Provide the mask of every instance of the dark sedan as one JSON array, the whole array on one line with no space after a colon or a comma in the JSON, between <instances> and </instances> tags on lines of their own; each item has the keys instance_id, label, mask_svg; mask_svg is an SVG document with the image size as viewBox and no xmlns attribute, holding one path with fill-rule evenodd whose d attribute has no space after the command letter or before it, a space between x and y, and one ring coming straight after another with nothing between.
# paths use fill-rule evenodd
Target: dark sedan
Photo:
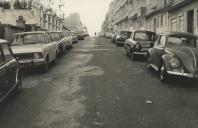
<instances>
[{"instance_id":1,"label":"dark sedan","mask_svg":"<svg viewBox=\"0 0 198 128\"><path fill-rule=\"evenodd\" d=\"M176 32L165 32L167 33L160 34L156 43L154 47L149 50L148 68L152 68L160 72L160 78L162 82L167 82L169 81L171 76L177 76L191 78L198 78L198 62L197 64L198 58L198 50L197 45L198 41L198 37L194 35L188 33Z\"/></svg>"},{"instance_id":2,"label":"dark sedan","mask_svg":"<svg viewBox=\"0 0 198 128\"><path fill-rule=\"evenodd\" d=\"M120 31L116 37L116 43L115 41L116 46L124 46L126 40L130 37L131 33L131 31Z\"/></svg>"},{"instance_id":3,"label":"dark sedan","mask_svg":"<svg viewBox=\"0 0 198 128\"><path fill-rule=\"evenodd\" d=\"M111 37L111 42L114 44L116 42L116 38L117 34L112 34Z\"/></svg>"},{"instance_id":4,"label":"dark sedan","mask_svg":"<svg viewBox=\"0 0 198 128\"><path fill-rule=\"evenodd\" d=\"M22 89L22 83L20 70L19 65L12 52L11 49L5 40L0 40L0 102L4 99L15 89L18 91Z\"/></svg>"},{"instance_id":5,"label":"dark sedan","mask_svg":"<svg viewBox=\"0 0 198 128\"><path fill-rule=\"evenodd\" d=\"M76 33L78 40L84 40L85 37L83 32L76 32Z\"/></svg>"},{"instance_id":6,"label":"dark sedan","mask_svg":"<svg viewBox=\"0 0 198 128\"><path fill-rule=\"evenodd\" d=\"M157 37L156 33L150 31L140 30L134 30L136 31L132 31L132 33L129 39L127 39L124 46L126 51L126 55L132 58L132 60L134 60L138 57L140 56L147 57L148 55L148 50L154 46L154 42L155 42Z\"/></svg>"}]
</instances>

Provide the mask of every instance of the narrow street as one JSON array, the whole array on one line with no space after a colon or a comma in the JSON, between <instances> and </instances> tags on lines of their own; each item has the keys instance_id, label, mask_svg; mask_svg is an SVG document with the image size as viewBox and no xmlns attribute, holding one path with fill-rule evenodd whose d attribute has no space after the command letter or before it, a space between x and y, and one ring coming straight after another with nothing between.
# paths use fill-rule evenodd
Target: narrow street
<instances>
[{"instance_id":1,"label":"narrow street","mask_svg":"<svg viewBox=\"0 0 198 128\"><path fill-rule=\"evenodd\" d=\"M198 128L198 85L194 82L189 80L181 81L178 83L168 85L162 84L157 73L156 72L147 70L147 63L144 61L133 61L126 57L124 49L121 47L117 47L108 40L101 37L90 37L74 45L73 49L58 60L56 65L52 66L48 73L44 74L32 72L24 75L23 80L23 91L19 94L17 96L11 97L2 106L0 112L0 128ZM150 101L150 103L145 102Z\"/></svg>"}]
</instances>

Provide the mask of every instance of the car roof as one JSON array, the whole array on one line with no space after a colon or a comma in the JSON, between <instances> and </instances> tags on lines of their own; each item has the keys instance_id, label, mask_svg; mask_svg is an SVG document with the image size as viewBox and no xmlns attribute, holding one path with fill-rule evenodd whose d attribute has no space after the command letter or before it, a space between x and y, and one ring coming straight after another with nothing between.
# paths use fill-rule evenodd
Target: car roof
<instances>
[{"instance_id":1,"label":"car roof","mask_svg":"<svg viewBox=\"0 0 198 128\"><path fill-rule=\"evenodd\" d=\"M0 44L7 42L6 40L2 39L0 39Z\"/></svg>"},{"instance_id":2,"label":"car roof","mask_svg":"<svg viewBox=\"0 0 198 128\"><path fill-rule=\"evenodd\" d=\"M155 32L148 30L132 30L132 32L146 32L151 33L155 33Z\"/></svg>"},{"instance_id":3,"label":"car roof","mask_svg":"<svg viewBox=\"0 0 198 128\"><path fill-rule=\"evenodd\" d=\"M46 31L49 33L61 33L63 31Z\"/></svg>"},{"instance_id":4,"label":"car roof","mask_svg":"<svg viewBox=\"0 0 198 128\"><path fill-rule=\"evenodd\" d=\"M168 31L166 32L160 33L160 34L168 36L179 35L185 36L189 36L194 38L198 38L198 36L195 35L190 33L184 32L176 32L172 31Z\"/></svg>"},{"instance_id":5,"label":"car roof","mask_svg":"<svg viewBox=\"0 0 198 128\"><path fill-rule=\"evenodd\" d=\"M34 31L30 32L26 32L14 34L17 35L30 34L43 34L47 32L45 31Z\"/></svg>"}]
</instances>

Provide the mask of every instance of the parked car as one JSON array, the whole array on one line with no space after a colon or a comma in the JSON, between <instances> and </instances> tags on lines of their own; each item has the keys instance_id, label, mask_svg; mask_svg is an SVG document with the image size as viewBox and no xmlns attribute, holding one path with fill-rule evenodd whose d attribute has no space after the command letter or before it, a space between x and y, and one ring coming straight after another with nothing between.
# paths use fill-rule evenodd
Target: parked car
<instances>
[{"instance_id":1,"label":"parked car","mask_svg":"<svg viewBox=\"0 0 198 128\"><path fill-rule=\"evenodd\" d=\"M59 31L49 31L48 33L52 39L54 41L58 43L58 55L62 55L66 52L67 48L68 42L64 36L63 37L63 32Z\"/></svg>"},{"instance_id":2,"label":"parked car","mask_svg":"<svg viewBox=\"0 0 198 128\"><path fill-rule=\"evenodd\" d=\"M138 57L141 56L148 57L148 50L153 47L157 37L156 33L150 31L142 30L136 30L132 31L130 38L126 40L124 47L125 47L126 55L130 57L134 60Z\"/></svg>"},{"instance_id":3,"label":"parked car","mask_svg":"<svg viewBox=\"0 0 198 128\"><path fill-rule=\"evenodd\" d=\"M110 32L107 32L105 35L106 39L110 39L112 35Z\"/></svg>"},{"instance_id":4,"label":"parked car","mask_svg":"<svg viewBox=\"0 0 198 128\"><path fill-rule=\"evenodd\" d=\"M48 70L49 63L54 62L54 63L56 62L56 58L58 54L58 43L52 40L48 33L46 32L39 31L35 32L27 32L21 33L14 35L14 36L11 42L11 47L15 56L18 60L18 61L22 68L29 67L41 67L43 72L47 72Z\"/></svg>"},{"instance_id":5,"label":"parked car","mask_svg":"<svg viewBox=\"0 0 198 128\"><path fill-rule=\"evenodd\" d=\"M114 44L116 42L116 38L117 34L112 34L111 38L111 42Z\"/></svg>"},{"instance_id":6,"label":"parked car","mask_svg":"<svg viewBox=\"0 0 198 128\"><path fill-rule=\"evenodd\" d=\"M62 36L65 38L66 42L66 50L71 50L73 47L72 36L71 36L69 31L63 31Z\"/></svg>"},{"instance_id":7,"label":"parked car","mask_svg":"<svg viewBox=\"0 0 198 128\"><path fill-rule=\"evenodd\" d=\"M176 32L166 32L164 33L159 35L158 39L154 47L149 50L149 52L148 67L160 72L160 78L162 82L167 82L170 80L171 76L176 76L192 78L198 78L198 62L197 64L198 56L198 37L194 35L188 33Z\"/></svg>"},{"instance_id":8,"label":"parked car","mask_svg":"<svg viewBox=\"0 0 198 128\"><path fill-rule=\"evenodd\" d=\"M115 41L116 46L122 46L123 47L125 43L125 42L130 36L132 32L130 31L120 31L116 37L116 43Z\"/></svg>"},{"instance_id":9,"label":"parked car","mask_svg":"<svg viewBox=\"0 0 198 128\"><path fill-rule=\"evenodd\" d=\"M76 34L72 32L70 32L70 34L72 37L72 44L74 44L78 43L78 38Z\"/></svg>"},{"instance_id":10,"label":"parked car","mask_svg":"<svg viewBox=\"0 0 198 128\"><path fill-rule=\"evenodd\" d=\"M78 40L84 40L84 33L82 32L76 32L76 33Z\"/></svg>"},{"instance_id":11,"label":"parked car","mask_svg":"<svg viewBox=\"0 0 198 128\"><path fill-rule=\"evenodd\" d=\"M18 63L11 50L10 46L8 45L7 41L3 40L0 39L0 102L4 99L15 89L18 91L20 91L22 88L22 82L20 68Z\"/></svg>"}]
</instances>

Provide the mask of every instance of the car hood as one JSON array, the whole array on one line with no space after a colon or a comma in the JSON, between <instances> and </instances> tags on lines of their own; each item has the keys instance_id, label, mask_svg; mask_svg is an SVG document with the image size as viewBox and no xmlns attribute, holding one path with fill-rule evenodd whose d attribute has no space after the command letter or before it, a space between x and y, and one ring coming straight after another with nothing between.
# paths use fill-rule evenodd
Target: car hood
<instances>
[{"instance_id":1,"label":"car hood","mask_svg":"<svg viewBox=\"0 0 198 128\"><path fill-rule=\"evenodd\" d=\"M29 45L22 45L18 46L20 45L16 46L11 46L11 48L14 54L27 53L42 52L44 51L42 51L43 49L46 45L47 44L31 44Z\"/></svg>"},{"instance_id":2,"label":"car hood","mask_svg":"<svg viewBox=\"0 0 198 128\"><path fill-rule=\"evenodd\" d=\"M171 51L173 53L179 58L183 65L186 69L188 72L193 73L198 72L198 49L196 48L187 47L183 46L175 47L176 46L172 47L169 47L167 50Z\"/></svg>"}]
</instances>

